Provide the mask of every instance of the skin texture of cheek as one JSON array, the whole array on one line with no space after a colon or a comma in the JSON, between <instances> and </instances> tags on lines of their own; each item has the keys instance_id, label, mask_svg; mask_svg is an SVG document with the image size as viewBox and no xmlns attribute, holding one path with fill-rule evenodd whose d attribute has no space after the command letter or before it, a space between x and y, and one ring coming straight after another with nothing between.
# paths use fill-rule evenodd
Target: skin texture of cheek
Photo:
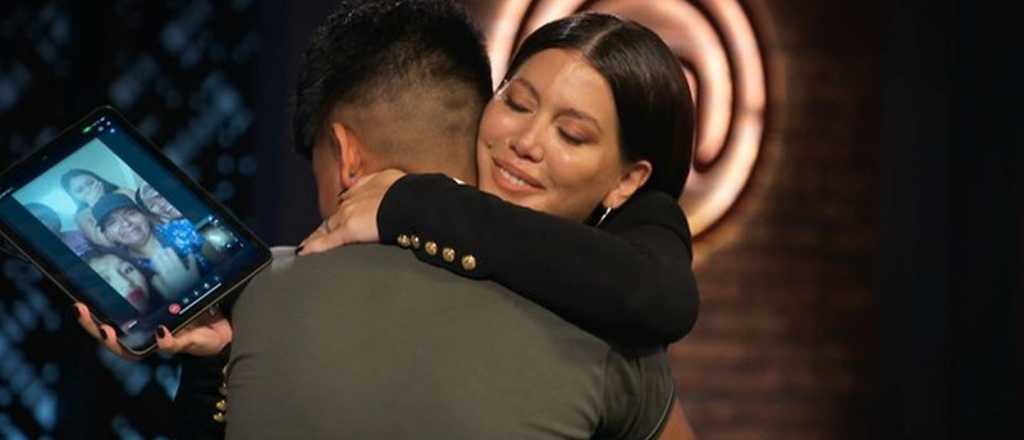
<instances>
[{"instance_id":1,"label":"skin texture of cheek","mask_svg":"<svg viewBox=\"0 0 1024 440\"><path fill-rule=\"evenodd\" d=\"M133 220L134 225L141 231L140 234L146 237L150 234L151 230L149 222L139 213Z\"/></svg>"},{"instance_id":2,"label":"skin texture of cheek","mask_svg":"<svg viewBox=\"0 0 1024 440\"><path fill-rule=\"evenodd\" d=\"M73 182L72 185L73 193L78 200L90 206L96 203L102 195L101 186L99 182L88 176L81 176L75 179L79 182Z\"/></svg>"}]
</instances>

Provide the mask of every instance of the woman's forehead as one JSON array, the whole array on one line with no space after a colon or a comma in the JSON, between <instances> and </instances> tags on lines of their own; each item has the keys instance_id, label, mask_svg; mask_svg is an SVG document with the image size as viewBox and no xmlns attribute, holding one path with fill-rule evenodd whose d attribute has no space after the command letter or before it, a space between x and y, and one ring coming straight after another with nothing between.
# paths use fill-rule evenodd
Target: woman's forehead
<instances>
[{"instance_id":1,"label":"woman's forehead","mask_svg":"<svg viewBox=\"0 0 1024 440\"><path fill-rule=\"evenodd\" d=\"M581 53L574 50L548 49L531 56L520 68L512 79L512 83L520 85L537 98L544 100L551 100L550 104L569 110L573 113L589 115L603 126L617 126L614 99L610 85L601 73L597 71Z\"/></svg>"},{"instance_id":2,"label":"woman's forehead","mask_svg":"<svg viewBox=\"0 0 1024 440\"><path fill-rule=\"evenodd\" d=\"M568 85L594 90L599 88L610 92L610 88L604 78L579 51L563 49L549 49L536 53L524 62L514 77L520 79L525 80L535 87L539 93L548 93L565 90L561 88ZM551 87L560 87L552 90Z\"/></svg>"}]
</instances>

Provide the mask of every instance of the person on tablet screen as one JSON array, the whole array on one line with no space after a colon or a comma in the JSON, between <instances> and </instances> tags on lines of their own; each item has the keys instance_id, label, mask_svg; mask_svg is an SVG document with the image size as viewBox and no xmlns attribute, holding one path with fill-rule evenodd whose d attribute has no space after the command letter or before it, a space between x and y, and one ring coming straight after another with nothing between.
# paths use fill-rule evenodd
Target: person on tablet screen
<instances>
[{"instance_id":1,"label":"person on tablet screen","mask_svg":"<svg viewBox=\"0 0 1024 440\"><path fill-rule=\"evenodd\" d=\"M108 247L112 245L99 229L97 222L92 214L91 209L102 196L115 192L127 193L128 192L91 171L80 169L72 169L64 174L61 178L61 184L64 190L76 205L78 210L75 215L75 221L78 227L82 231L92 244L101 247Z\"/></svg>"},{"instance_id":2,"label":"person on tablet screen","mask_svg":"<svg viewBox=\"0 0 1024 440\"><path fill-rule=\"evenodd\" d=\"M193 285L208 268L209 264L200 251L203 244L202 238L192 229L191 236L186 232L176 235L160 234L150 219L137 204L128 197L119 193L113 193L102 196L96 203L92 210L100 229L108 241L125 252L136 265L154 273L153 285L162 292L178 293Z\"/></svg>"},{"instance_id":3,"label":"person on tablet screen","mask_svg":"<svg viewBox=\"0 0 1024 440\"><path fill-rule=\"evenodd\" d=\"M40 203L30 203L25 205L25 208L45 226L49 230L63 241L77 256L81 256L94 249L94 245L88 239L81 230L62 231L62 223L57 213L50 206Z\"/></svg>"},{"instance_id":4,"label":"person on tablet screen","mask_svg":"<svg viewBox=\"0 0 1024 440\"><path fill-rule=\"evenodd\" d=\"M129 303L141 314L149 312L151 304L151 289L145 273L133 264L112 253L107 253L99 251L94 251L82 257L92 269L124 299Z\"/></svg>"},{"instance_id":5,"label":"person on tablet screen","mask_svg":"<svg viewBox=\"0 0 1024 440\"><path fill-rule=\"evenodd\" d=\"M135 193L135 200L139 206L149 214L156 224L162 225L171 223L177 220L182 220L183 216L181 212L168 202L166 198L147 183L142 183Z\"/></svg>"},{"instance_id":6,"label":"person on tablet screen","mask_svg":"<svg viewBox=\"0 0 1024 440\"><path fill-rule=\"evenodd\" d=\"M212 224L199 230L175 207L161 194L148 184L139 178L139 187L135 192L134 199L140 209L144 211L152 221L155 233L162 243L173 243L175 247L189 247L200 242L201 254L210 264L216 264L224 260L230 244L238 240L227 229L217 224Z\"/></svg>"}]
</instances>

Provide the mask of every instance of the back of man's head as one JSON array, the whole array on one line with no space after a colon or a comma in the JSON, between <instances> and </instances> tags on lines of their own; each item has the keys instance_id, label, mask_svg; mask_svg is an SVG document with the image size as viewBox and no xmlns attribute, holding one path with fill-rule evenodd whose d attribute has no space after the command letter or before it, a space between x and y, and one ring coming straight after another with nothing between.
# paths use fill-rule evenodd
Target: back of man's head
<instances>
[{"instance_id":1,"label":"back of man's head","mask_svg":"<svg viewBox=\"0 0 1024 440\"><path fill-rule=\"evenodd\" d=\"M300 67L294 104L293 127L296 152L308 158L331 118L342 111L345 125L354 130L369 150L390 166L418 172L434 164L439 171L473 169L473 151L479 117L492 91L490 67L480 34L461 7L448 0L355 1L343 0L333 14L314 32Z\"/></svg>"}]
</instances>

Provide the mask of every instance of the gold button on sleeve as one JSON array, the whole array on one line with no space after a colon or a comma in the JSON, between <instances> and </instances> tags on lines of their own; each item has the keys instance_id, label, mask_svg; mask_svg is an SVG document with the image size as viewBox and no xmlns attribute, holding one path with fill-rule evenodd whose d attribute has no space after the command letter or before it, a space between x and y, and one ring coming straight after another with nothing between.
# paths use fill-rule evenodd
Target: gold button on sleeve
<instances>
[{"instance_id":1,"label":"gold button on sleeve","mask_svg":"<svg viewBox=\"0 0 1024 440\"><path fill-rule=\"evenodd\" d=\"M442 249L442 259L446 262L452 263L455 259L455 250L449 247L446 247Z\"/></svg>"},{"instance_id":2,"label":"gold button on sleeve","mask_svg":"<svg viewBox=\"0 0 1024 440\"><path fill-rule=\"evenodd\" d=\"M400 234L397 238L397 242L400 246L404 248L408 248L410 245L410 238L408 235L404 234Z\"/></svg>"},{"instance_id":3,"label":"gold button on sleeve","mask_svg":"<svg viewBox=\"0 0 1024 440\"><path fill-rule=\"evenodd\" d=\"M223 412L219 412L217 413L216 413L212 416L213 420L219 423L224 423L225 421L225 415Z\"/></svg>"},{"instance_id":4,"label":"gold button on sleeve","mask_svg":"<svg viewBox=\"0 0 1024 440\"><path fill-rule=\"evenodd\" d=\"M477 264L475 257L472 255L465 255L461 260L461 264L464 270L471 271L475 269Z\"/></svg>"},{"instance_id":5,"label":"gold button on sleeve","mask_svg":"<svg viewBox=\"0 0 1024 440\"><path fill-rule=\"evenodd\" d=\"M432 256L437 254L438 249L436 243L432 241L427 241L424 245L424 249L427 254Z\"/></svg>"},{"instance_id":6,"label":"gold button on sleeve","mask_svg":"<svg viewBox=\"0 0 1024 440\"><path fill-rule=\"evenodd\" d=\"M421 241L419 237L416 235L410 235L410 241L411 247L415 249L419 249L421 245Z\"/></svg>"},{"instance_id":7,"label":"gold button on sleeve","mask_svg":"<svg viewBox=\"0 0 1024 440\"><path fill-rule=\"evenodd\" d=\"M217 410L222 411L220 412L226 411L226 400L222 399L223 400L218 401L215 406Z\"/></svg>"}]
</instances>

